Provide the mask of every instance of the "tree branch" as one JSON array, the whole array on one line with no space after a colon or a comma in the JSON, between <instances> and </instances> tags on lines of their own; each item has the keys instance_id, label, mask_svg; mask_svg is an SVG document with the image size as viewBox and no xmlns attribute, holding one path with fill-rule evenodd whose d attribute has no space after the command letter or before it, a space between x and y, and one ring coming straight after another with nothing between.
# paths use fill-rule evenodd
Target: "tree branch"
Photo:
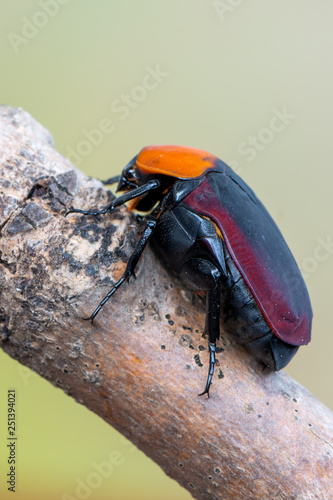
<instances>
[{"instance_id":1,"label":"tree branch","mask_svg":"<svg viewBox=\"0 0 333 500\"><path fill-rule=\"evenodd\" d=\"M0 138L1 178L0 330L3 340L2 347L8 354L34 370L99 415L126 436L198 499L333 499L333 414L285 373L264 372L250 356L225 335L219 345L218 364L209 398L196 396L204 388L208 366L207 342L201 336L204 323L204 311L200 300L186 290L162 265L149 248L140 262L137 280L123 286L105 306L92 325L80 318L89 315L121 274L137 238L136 224L125 208L97 218L64 214L69 207L88 208L105 206L112 196L98 181L87 178L54 150L51 135L24 111L3 106L0 110Z\"/></svg>"}]
</instances>

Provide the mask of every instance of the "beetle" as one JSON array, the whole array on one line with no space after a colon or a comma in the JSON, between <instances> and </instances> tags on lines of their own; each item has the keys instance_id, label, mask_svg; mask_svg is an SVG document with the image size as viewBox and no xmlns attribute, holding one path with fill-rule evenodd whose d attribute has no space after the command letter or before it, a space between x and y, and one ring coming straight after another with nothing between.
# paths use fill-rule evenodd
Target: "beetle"
<instances>
[{"instance_id":1,"label":"beetle","mask_svg":"<svg viewBox=\"0 0 333 500\"><path fill-rule=\"evenodd\" d=\"M107 180L105 184L118 181L117 191L124 193L101 210L89 210L71 209L68 213L75 212L93 216L110 212L124 203L131 201L131 208L148 214L144 216L145 226L123 275L100 303L88 319L92 321L106 302L122 284L135 274L135 268L149 240L169 267L173 270L187 287L206 296L206 313L205 332L208 337L209 367L205 389L200 395L209 394L216 360L216 342L220 336L220 324L264 366L276 371L286 366L301 345L305 345L310 341L312 317L311 303L306 286L295 260L280 231L264 206L247 184L225 163L217 157L199 149L168 145L146 147L126 165L120 176Z\"/></svg>"}]
</instances>

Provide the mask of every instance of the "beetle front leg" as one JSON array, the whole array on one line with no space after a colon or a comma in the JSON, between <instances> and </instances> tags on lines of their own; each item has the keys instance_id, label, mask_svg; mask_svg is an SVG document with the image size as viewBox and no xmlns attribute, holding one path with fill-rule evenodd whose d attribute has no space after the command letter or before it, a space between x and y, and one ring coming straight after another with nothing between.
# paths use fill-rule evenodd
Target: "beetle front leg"
<instances>
[{"instance_id":1,"label":"beetle front leg","mask_svg":"<svg viewBox=\"0 0 333 500\"><path fill-rule=\"evenodd\" d=\"M112 211L116 208L122 205L131 200L141 196L153 190L158 188L160 185L159 180L154 179L144 184L125 193L114 200L107 206L100 210L84 210L72 208L66 212L66 216L71 213L79 213L85 215L90 215L94 216L98 215L105 214Z\"/></svg>"},{"instance_id":2,"label":"beetle front leg","mask_svg":"<svg viewBox=\"0 0 333 500\"><path fill-rule=\"evenodd\" d=\"M208 343L210 359L209 360L209 367L206 386L203 392L198 395L200 396L207 394L209 398L209 391L213 376L216 359L215 355L216 351L216 342L220 336L220 319L221 297L221 280L218 280L214 288L207 291L206 302L206 317L205 332L209 338Z\"/></svg>"},{"instance_id":3,"label":"beetle front leg","mask_svg":"<svg viewBox=\"0 0 333 500\"><path fill-rule=\"evenodd\" d=\"M156 219L151 216L146 217L147 224L140 238L137 246L135 250L130 257L125 270L124 274L103 299L98 306L91 315L87 318L82 318L85 320L91 320L92 323L93 320L104 305L109 299L123 283L125 281L129 281L130 277L133 276L135 277L135 268L155 228L156 224Z\"/></svg>"}]
</instances>

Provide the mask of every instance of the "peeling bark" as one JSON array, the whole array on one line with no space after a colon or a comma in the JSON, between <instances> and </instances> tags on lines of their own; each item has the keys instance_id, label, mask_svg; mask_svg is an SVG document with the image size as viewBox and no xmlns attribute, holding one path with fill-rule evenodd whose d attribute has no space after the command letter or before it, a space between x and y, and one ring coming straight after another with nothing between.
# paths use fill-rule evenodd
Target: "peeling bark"
<instances>
[{"instance_id":1,"label":"peeling bark","mask_svg":"<svg viewBox=\"0 0 333 500\"><path fill-rule=\"evenodd\" d=\"M136 281L122 287L104 307L92 325L81 318L88 316L122 273L137 239L137 223L124 207L110 215L95 218L78 215L64 216L70 206L86 208L106 206L112 196L98 181L89 179L55 151L51 135L24 111L3 106L0 110L0 319L1 347L11 356L31 368L96 413L131 440L197 499L333 499L333 414L285 373L264 372L251 357L226 335L220 340L217 366L209 399L196 395L204 388L208 366L207 340L201 338L204 322L204 310L200 299L184 289L148 247L140 263Z\"/></svg>"}]
</instances>

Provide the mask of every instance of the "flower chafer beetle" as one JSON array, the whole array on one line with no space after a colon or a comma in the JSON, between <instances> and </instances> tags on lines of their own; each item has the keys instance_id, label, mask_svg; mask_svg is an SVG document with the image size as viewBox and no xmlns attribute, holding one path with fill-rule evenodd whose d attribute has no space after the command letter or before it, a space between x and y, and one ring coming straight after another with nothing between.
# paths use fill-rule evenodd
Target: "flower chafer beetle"
<instances>
[{"instance_id":1,"label":"flower chafer beetle","mask_svg":"<svg viewBox=\"0 0 333 500\"><path fill-rule=\"evenodd\" d=\"M118 181L117 191L125 192L102 210L88 211L73 209L69 211L90 215L104 214L131 200L131 209L149 213L144 217L146 225L122 277L113 287L88 319L93 320L104 304L124 282L131 277L149 240L168 265L180 278L186 286L206 295L206 318L205 331L207 335L210 357L208 375L205 388L201 395L209 392L215 365L216 342L220 335L220 320L225 329L261 363L273 370L279 370L287 365L300 346L310 342L312 315L311 305L306 286L294 258L277 226L261 202L243 180L217 157L202 150L178 146L152 146L143 148L126 166L120 176L104 182Z\"/></svg>"}]
</instances>

